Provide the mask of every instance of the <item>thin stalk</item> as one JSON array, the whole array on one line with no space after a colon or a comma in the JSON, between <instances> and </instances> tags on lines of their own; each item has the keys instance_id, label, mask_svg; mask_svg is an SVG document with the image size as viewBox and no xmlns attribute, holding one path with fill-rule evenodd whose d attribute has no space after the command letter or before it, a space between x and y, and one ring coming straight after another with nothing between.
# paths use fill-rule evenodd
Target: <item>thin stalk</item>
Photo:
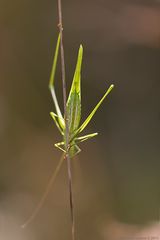
<instances>
[{"instance_id":1,"label":"thin stalk","mask_svg":"<svg viewBox=\"0 0 160 240\"><path fill-rule=\"evenodd\" d=\"M66 104L67 103L66 90L66 85L65 66L65 59L64 55L63 38L63 31L62 12L62 7L61 0L58 0L58 11L59 25L58 23L60 33L61 43L60 41L61 59L61 68L62 76L63 92L64 110L64 117L66 129L65 140L65 148L66 152L65 156L67 161L68 181L69 185L69 191L70 207L71 215L72 233L72 240L75 240L75 226L74 209L73 190L73 185L71 167L71 161L69 153L69 131L68 120Z\"/></svg>"}]
</instances>

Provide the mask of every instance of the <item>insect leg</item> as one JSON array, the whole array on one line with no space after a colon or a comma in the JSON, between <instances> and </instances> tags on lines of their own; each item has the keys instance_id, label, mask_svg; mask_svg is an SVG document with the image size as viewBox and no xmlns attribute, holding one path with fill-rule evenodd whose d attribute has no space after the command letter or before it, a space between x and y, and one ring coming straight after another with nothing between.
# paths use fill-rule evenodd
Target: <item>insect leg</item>
<instances>
[{"instance_id":1,"label":"insect leg","mask_svg":"<svg viewBox=\"0 0 160 240\"><path fill-rule=\"evenodd\" d=\"M60 36L59 34L57 41L55 53L54 55L52 68L49 82L49 89L50 89L53 100L56 110L58 117L59 115L58 121L62 129L64 128L64 120L62 116L62 115L57 99L55 92L54 86L55 76L57 65L57 61L59 52L60 42Z\"/></svg>"},{"instance_id":2,"label":"insect leg","mask_svg":"<svg viewBox=\"0 0 160 240\"><path fill-rule=\"evenodd\" d=\"M98 133L91 133L93 134L84 135L86 136L77 137L75 141L78 142L82 142L87 140L93 137L98 135Z\"/></svg>"},{"instance_id":3,"label":"insect leg","mask_svg":"<svg viewBox=\"0 0 160 240\"><path fill-rule=\"evenodd\" d=\"M76 143L74 143L70 145L69 149L70 157L72 158L80 152L81 150Z\"/></svg>"},{"instance_id":4,"label":"insect leg","mask_svg":"<svg viewBox=\"0 0 160 240\"><path fill-rule=\"evenodd\" d=\"M61 146L65 145L64 144L64 142L60 142L53 145L62 151L66 153L65 148L64 150Z\"/></svg>"},{"instance_id":5,"label":"insect leg","mask_svg":"<svg viewBox=\"0 0 160 240\"><path fill-rule=\"evenodd\" d=\"M75 144L76 151L74 156L76 156L79 152L80 154L81 150L78 146L78 145Z\"/></svg>"},{"instance_id":6,"label":"insect leg","mask_svg":"<svg viewBox=\"0 0 160 240\"><path fill-rule=\"evenodd\" d=\"M62 135L64 135L64 134L61 127L60 123L58 122L56 118L60 119L58 118L60 117L53 112L50 112L50 114L56 125Z\"/></svg>"}]
</instances>

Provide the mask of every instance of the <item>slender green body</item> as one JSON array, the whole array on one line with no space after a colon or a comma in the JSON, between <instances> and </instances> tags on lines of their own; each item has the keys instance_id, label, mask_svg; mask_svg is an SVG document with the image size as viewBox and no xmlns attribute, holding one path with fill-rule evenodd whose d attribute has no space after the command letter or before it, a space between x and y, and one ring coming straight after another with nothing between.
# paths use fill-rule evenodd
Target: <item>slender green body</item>
<instances>
[{"instance_id":1,"label":"slender green body","mask_svg":"<svg viewBox=\"0 0 160 240\"><path fill-rule=\"evenodd\" d=\"M83 48L80 44L77 61L71 88L66 105L68 129L66 131L65 120L65 116L61 112L56 95L54 85L55 76L57 64L58 54L59 56L60 38L60 34L58 37L55 53L54 56L52 69L49 84L49 89L50 89L54 104L56 113L50 111L50 114L62 136L62 141L55 144L57 148L64 152L59 162L59 163L52 176L46 190L43 195L40 201L35 210L29 219L21 226L24 227L30 223L37 214L39 210L42 206L59 171L61 167L62 163L65 158L66 150L67 148L67 154L69 153L70 158L72 158L81 151L78 144L91 138L97 135L99 133L94 133L88 134L84 136L78 136L86 127L89 123L96 112L102 103L111 91L115 85L111 85L107 90L101 99L89 115L84 122L80 126L81 116L81 70L83 54ZM68 140L66 144L66 139ZM67 139L66 137L67 133Z\"/></svg>"},{"instance_id":2,"label":"slender green body","mask_svg":"<svg viewBox=\"0 0 160 240\"><path fill-rule=\"evenodd\" d=\"M66 105L68 126L69 130L69 142L67 148L71 158L73 157L81 151L79 147L78 148L78 143L82 142L91 138L97 135L99 133L94 133L83 136L78 137L79 133L81 133L86 127L94 115L97 110L108 95L111 91L113 89L114 85L112 85L109 87L104 95L92 111L84 122L80 126L81 114L81 70L83 55L83 48L81 44L78 53L77 62L75 70L71 88ZM62 115L56 96L54 86L54 82L58 56L60 43L60 36L58 36L58 38L53 63L49 85L49 86L55 106L56 113L52 112L50 114L54 121L61 134L63 137L63 141L55 144L55 146L64 152L65 152L65 148L66 144L65 141L66 137L66 130L64 118Z\"/></svg>"}]
</instances>

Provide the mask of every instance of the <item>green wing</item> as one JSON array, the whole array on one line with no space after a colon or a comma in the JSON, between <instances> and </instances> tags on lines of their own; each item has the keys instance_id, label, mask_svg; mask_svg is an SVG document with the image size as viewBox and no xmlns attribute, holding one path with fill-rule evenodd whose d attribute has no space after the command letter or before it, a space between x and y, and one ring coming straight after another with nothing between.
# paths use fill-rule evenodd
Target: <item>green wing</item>
<instances>
[{"instance_id":1,"label":"green wing","mask_svg":"<svg viewBox=\"0 0 160 240\"><path fill-rule=\"evenodd\" d=\"M78 55L77 62L75 71L71 88L67 102L67 114L69 127L70 137L74 131L77 130L80 122L81 114L81 69L83 53L83 48L81 44L79 50Z\"/></svg>"}]
</instances>

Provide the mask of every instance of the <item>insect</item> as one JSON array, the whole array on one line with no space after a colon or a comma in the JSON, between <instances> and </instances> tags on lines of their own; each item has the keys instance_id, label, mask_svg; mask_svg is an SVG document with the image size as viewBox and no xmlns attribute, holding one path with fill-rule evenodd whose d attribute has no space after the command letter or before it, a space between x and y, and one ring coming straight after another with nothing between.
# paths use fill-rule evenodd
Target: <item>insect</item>
<instances>
[{"instance_id":1,"label":"insect","mask_svg":"<svg viewBox=\"0 0 160 240\"><path fill-rule=\"evenodd\" d=\"M81 70L83 54L83 49L82 45L80 45L78 53L77 62L72 83L69 95L67 101L66 106L68 125L68 144L67 148L70 156L71 158L78 154L81 150L78 145L79 143L87 140L91 138L96 136L98 133L93 133L83 136L79 136L89 123L99 107L107 96L110 93L114 86L113 84L108 88L104 95L89 115L84 122L80 125L81 115ZM66 132L65 120L65 116L63 117L58 103L55 91L54 84L55 75L60 43L60 34L57 41L56 48L54 56L52 69L49 84L49 86L55 107L56 113L52 112L50 112L50 114L62 136L63 140L63 141L56 143L55 146L56 147L65 153L66 151L66 144L65 140Z\"/></svg>"},{"instance_id":2,"label":"insect","mask_svg":"<svg viewBox=\"0 0 160 240\"><path fill-rule=\"evenodd\" d=\"M81 151L78 144L91 138L96 136L99 133L93 133L83 136L79 136L89 123L99 107L107 96L111 91L115 85L110 86L104 95L92 111L83 123L80 126L81 114L81 69L83 54L83 48L80 44L78 55L77 62L72 83L71 88L66 105L68 129L66 128L65 123L65 116L63 117L58 103L55 91L54 84L56 69L58 56L59 52L60 42L60 34L57 40L56 48L53 60L53 64L50 78L49 82L49 86L55 107L56 113L50 111L50 114L62 136L63 141L56 143L55 146L63 152L62 156L56 168L51 176L50 180L44 193L36 208L28 219L22 226L23 228L27 226L36 216L43 205L46 198L51 188L60 169L64 159L64 155L66 154L66 148L68 153L71 159ZM68 133L68 143L66 143L66 136ZM72 214L73 216L73 209Z\"/></svg>"}]
</instances>

